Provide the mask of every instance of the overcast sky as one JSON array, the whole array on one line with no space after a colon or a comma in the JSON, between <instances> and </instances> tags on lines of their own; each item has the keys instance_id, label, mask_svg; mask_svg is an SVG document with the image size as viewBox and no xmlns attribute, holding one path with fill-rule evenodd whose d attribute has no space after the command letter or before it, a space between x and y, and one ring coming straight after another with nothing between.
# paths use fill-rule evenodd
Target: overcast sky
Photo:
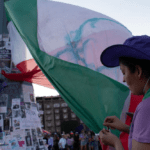
<instances>
[{"instance_id":1,"label":"overcast sky","mask_svg":"<svg viewBox=\"0 0 150 150\"><path fill-rule=\"evenodd\" d=\"M99 12L108 16L116 20L121 23L125 26L131 31L133 35L145 35L145 34L150 36L150 0L57 0L57 1L66 3L76 5L83 7ZM57 91L53 90L40 86L33 84L34 88L35 96L54 96L58 95Z\"/></svg>"}]
</instances>

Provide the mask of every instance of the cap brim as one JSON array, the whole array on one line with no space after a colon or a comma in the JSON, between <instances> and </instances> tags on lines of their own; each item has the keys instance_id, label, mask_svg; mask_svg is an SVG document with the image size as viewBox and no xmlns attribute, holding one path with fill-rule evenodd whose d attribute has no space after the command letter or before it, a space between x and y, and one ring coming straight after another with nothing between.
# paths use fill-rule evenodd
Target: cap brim
<instances>
[{"instance_id":1,"label":"cap brim","mask_svg":"<svg viewBox=\"0 0 150 150\"><path fill-rule=\"evenodd\" d=\"M124 45L120 45L122 44L118 45L114 45L109 47L104 50L100 56L100 60L104 66L109 67L115 67L119 66L119 57L130 57L138 59L145 59L150 60L150 57L148 56L144 53L138 50L128 46Z\"/></svg>"}]
</instances>

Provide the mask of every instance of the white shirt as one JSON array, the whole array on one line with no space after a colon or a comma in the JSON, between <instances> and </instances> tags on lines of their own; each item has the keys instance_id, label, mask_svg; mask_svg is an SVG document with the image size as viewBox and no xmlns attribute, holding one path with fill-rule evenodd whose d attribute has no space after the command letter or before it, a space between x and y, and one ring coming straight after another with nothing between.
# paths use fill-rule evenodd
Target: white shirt
<instances>
[{"instance_id":1,"label":"white shirt","mask_svg":"<svg viewBox=\"0 0 150 150\"><path fill-rule=\"evenodd\" d=\"M61 138L59 141L59 144L60 148L65 148L66 143L66 139L65 138Z\"/></svg>"}]
</instances>

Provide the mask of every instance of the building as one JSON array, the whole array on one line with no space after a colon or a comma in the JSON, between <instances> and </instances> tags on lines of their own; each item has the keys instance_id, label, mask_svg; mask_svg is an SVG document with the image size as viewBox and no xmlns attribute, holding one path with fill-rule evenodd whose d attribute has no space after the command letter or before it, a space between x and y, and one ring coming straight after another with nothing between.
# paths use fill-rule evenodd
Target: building
<instances>
[{"instance_id":1,"label":"building","mask_svg":"<svg viewBox=\"0 0 150 150\"><path fill-rule=\"evenodd\" d=\"M80 125L84 125L82 126L86 129L88 129L86 126L75 114L68 106L66 102L60 97L62 96L58 96L54 97L37 97L36 100L38 104L39 108L40 118L41 118L42 128L48 131L49 131L53 132L57 130L60 132L65 131L66 133L71 131L73 130Z\"/></svg>"}]
</instances>

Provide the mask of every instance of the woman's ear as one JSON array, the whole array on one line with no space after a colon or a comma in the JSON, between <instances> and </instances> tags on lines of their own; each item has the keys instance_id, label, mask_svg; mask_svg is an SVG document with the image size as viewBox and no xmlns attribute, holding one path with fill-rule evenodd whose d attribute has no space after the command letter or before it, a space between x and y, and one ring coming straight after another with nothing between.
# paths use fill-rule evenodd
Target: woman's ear
<instances>
[{"instance_id":1,"label":"woman's ear","mask_svg":"<svg viewBox=\"0 0 150 150\"><path fill-rule=\"evenodd\" d=\"M138 76L141 80L142 76L142 68L138 65L136 65L137 72L138 74Z\"/></svg>"}]
</instances>

